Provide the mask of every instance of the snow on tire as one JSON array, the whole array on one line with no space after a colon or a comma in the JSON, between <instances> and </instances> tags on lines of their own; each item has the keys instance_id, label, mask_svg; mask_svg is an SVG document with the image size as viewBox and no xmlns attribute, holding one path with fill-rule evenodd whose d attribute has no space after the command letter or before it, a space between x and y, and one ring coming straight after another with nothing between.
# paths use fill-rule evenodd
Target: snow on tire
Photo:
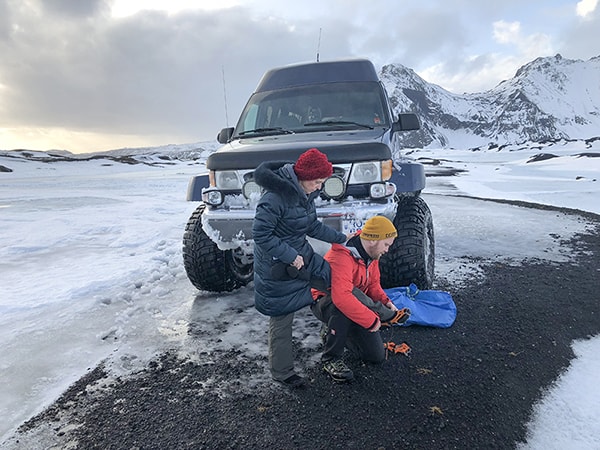
<instances>
[{"instance_id":1,"label":"snow on tire","mask_svg":"<svg viewBox=\"0 0 600 450\"><path fill-rule=\"evenodd\" d=\"M183 238L183 257L185 270L190 281L197 289L215 292L231 291L246 284L252 279L253 271L252 262L245 264L241 263L234 250L220 250L217 246L207 235L202 228L201 217L206 206L202 204L192 214L186 226Z\"/></svg>"}]
</instances>

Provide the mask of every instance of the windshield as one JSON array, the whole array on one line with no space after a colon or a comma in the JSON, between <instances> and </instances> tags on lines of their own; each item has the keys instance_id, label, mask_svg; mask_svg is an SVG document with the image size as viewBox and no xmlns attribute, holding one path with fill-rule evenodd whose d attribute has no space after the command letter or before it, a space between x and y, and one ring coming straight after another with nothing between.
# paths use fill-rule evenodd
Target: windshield
<instances>
[{"instance_id":1,"label":"windshield","mask_svg":"<svg viewBox=\"0 0 600 450\"><path fill-rule=\"evenodd\" d=\"M331 83L316 85L297 86L286 89L256 93L251 97L242 114L233 135L246 137L261 134L271 134L309 132L333 128L362 128L389 127L389 119L384 107L383 91L378 82L349 82L345 83Z\"/></svg>"}]
</instances>

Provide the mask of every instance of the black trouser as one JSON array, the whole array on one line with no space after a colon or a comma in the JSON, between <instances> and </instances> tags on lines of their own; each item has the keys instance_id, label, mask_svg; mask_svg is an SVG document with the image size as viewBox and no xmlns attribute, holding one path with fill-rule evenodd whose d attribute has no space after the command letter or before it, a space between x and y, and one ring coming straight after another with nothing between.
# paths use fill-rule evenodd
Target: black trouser
<instances>
[{"instance_id":1,"label":"black trouser","mask_svg":"<svg viewBox=\"0 0 600 450\"><path fill-rule=\"evenodd\" d=\"M322 360L327 361L341 358L345 348L363 361L379 363L385 359L385 353L380 332L370 332L348 318L334 305L328 293L311 306L314 315L328 327L328 332L325 339ZM374 302L361 291L355 288L353 293L357 299L368 306L366 299L376 306L392 311L378 302Z\"/></svg>"}]
</instances>

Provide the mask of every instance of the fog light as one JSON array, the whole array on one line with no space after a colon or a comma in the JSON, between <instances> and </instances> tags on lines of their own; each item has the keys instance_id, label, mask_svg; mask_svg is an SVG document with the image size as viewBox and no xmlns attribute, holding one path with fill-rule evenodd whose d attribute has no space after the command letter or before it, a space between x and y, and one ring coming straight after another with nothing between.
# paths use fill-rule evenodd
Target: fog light
<instances>
[{"instance_id":1,"label":"fog light","mask_svg":"<svg viewBox=\"0 0 600 450\"><path fill-rule=\"evenodd\" d=\"M202 197L204 202L212 206L218 206L222 204L223 202L223 196L221 192L217 190L208 190L202 192Z\"/></svg>"},{"instance_id":2,"label":"fog light","mask_svg":"<svg viewBox=\"0 0 600 450\"><path fill-rule=\"evenodd\" d=\"M255 182L251 180L245 183L242 187L242 192L244 196L246 199L250 199L253 197L260 196L262 193L262 188Z\"/></svg>"},{"instance_id":3,"label":"fog light","mask_svg":"<svg viewBox=\"0 0 600 450\"><path fill-rule=\"evenodd\" d=\"M370 186L370 196L375 199L379 199L392 196L396 193L396 187L393 183L388 182L384 183L375 183Z\"/></svg>"},{"instance_id":4,"label":"fog light","mask_svg":"<svg viewBox=\"0 0 600 450\"><path fill-rule=\"evenodd\" d=\"M342 178L334 175L326 179L323 185L323 192L328 198L336 199L340 198L344 195L345 191L345 184Z\"/></svg>"},{"instance_id":5,"label":"fog light","mask_svg":"<svg viewBox=\"0 0 600 450\"><path fill-rule=\"evenodd\" d=\"M378 183L376 184L372 184L370 187L370 196L373 198L377 199L384 198L386 195L386 188L385 184L382 184Z\"/></svg>"}]
</instances>

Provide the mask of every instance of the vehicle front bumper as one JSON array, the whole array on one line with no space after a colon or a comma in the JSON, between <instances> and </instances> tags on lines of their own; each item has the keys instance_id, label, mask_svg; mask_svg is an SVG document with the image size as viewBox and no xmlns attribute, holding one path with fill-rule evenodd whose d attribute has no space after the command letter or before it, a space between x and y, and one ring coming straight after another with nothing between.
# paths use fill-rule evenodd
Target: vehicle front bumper
<instances>
[{"instance_id":1,"label":"vehicle front bumper","mask_svg":"<svg viewBox=\"0 0 600 450\"><path fill-rule=\"evenodd\" d=\"M231 208L227 209L213 209L207 208L202 215L202 225L205 232L217 245L222 250L231 249L246 245L253 239L252 228L255 213L254 209ZM356 200L333 204L325 203L316 207L317 217L325 224L336 230L348 234L362 228L363 223L369 218L375 215L384 215L392 221L396 213L397 203L392 197L385 202L376 203Z\"/></svg>"}]
</instances>

